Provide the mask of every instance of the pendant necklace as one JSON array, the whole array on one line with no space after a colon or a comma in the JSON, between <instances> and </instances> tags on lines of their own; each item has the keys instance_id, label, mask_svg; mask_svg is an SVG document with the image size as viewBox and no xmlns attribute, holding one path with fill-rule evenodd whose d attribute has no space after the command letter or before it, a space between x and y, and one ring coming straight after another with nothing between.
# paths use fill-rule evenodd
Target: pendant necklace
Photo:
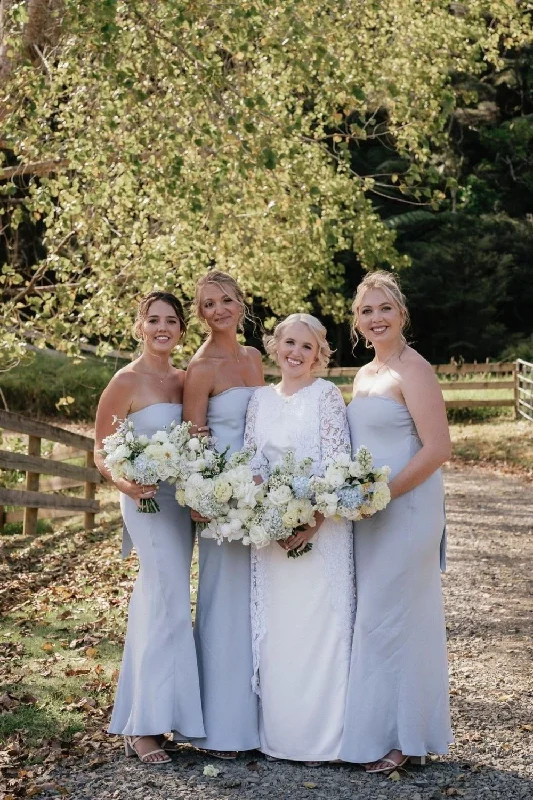
<instances>
[{"instance_id":1,"label":"pendant necklace","mask_svg":"<svg viewBox=\"0 0 533 800\"><path fill-rule=\"evenodd\" d=\"M406 346L406 343L404 342L400 350L393 354L381 364L377 367L376 372L376 374L395 357L395 356L400 357L404 350Z\"/></svg>"}]
</instances>

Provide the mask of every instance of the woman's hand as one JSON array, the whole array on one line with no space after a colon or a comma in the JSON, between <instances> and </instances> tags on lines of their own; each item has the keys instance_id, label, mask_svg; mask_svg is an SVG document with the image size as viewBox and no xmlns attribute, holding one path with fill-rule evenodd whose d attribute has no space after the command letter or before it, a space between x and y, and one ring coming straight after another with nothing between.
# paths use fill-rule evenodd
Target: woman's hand
<instances>
[{"instance_id":1,"label":"woman's hand","mask_svg":"<svg viewBox=\"0 0 533 800\"><path fill-rule=\"evenodd\" d=\"M190 511L191 519L196 523L208 523L212 520L203 516L193 509L190 509Z\"/></svg>"},{"instance_id":2,"label":"woman's hand","mask_svg":"<svg viewBox=\"0 0 533 800\"><path fill-rule=\"evenodd\" d=\"M191 425L189 431L191 436L210 436L210 430L208 426L201 426Z\"/></svg>"},{"instance_id":3,"label":"woman's hand","mask_svg":"<svg viewBox=\"0 0 533 800\"><path fill-rule=\"evenodd\" d=\"M157 492L157 485L141 485L125 479L120 479L114 482L119 491L125 494L135 501L138 506L141 500L154 498Z\"/></svg>"},{"instance_id":4,"label":"woman's hand","mask_svg":"<svg viewBox=\"0 0 533 800\"><path fill-rule=\"evenodd\" d=\"M285 540L279 541L279 543L286 551L297 550L303 550L319 529L324 520L324 515L319 512L315 512L315 525L313 526L308 525L302 530L296 530L292 536Z\"/></svg>"}]
</instances>

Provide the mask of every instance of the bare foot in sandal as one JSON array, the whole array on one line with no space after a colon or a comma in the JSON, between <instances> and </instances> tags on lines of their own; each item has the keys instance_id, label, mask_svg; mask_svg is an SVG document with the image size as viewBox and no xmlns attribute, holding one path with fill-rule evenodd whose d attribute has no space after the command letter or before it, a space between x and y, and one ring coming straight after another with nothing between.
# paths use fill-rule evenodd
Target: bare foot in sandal
<instances>
[{"instance_id":1,"label":"bare foot in sandal","mask_svg":"<svg viewBox=\"0 0 533 800\"><path fill-rule=\"evenodd\" d=\"M159 744L157 737L151 736L125 736L125 751L127 756L137 756L143 764L160 765L170 763L171 760Z\"/></svg>"}]
</instances>

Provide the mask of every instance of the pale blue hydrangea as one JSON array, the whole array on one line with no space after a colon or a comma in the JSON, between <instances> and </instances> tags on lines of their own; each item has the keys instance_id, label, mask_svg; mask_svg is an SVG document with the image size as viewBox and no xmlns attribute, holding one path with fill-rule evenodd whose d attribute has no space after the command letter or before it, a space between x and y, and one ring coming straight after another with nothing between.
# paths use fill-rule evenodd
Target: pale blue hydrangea
<instances>
[{"instance_id":1,"label":"pale blue hydrangea","mask_svg":"<svg viewBox=\"0 0 533 800\"><path fill-rule=\"evenodd\" d=\"M363 492L360 486L355 485L353 486L345 486L337 490L337 494L339 498L339 506L352 510L360 507L363 503Z\"/></svg>"},{"instance_id":2,"label":"pale blue hydrangea","mask_svg":"<svg viewBox=\"0 0 533 800\"><path fill-rule=\"evenodd\" d=\"M310 482L310 478L303 476L297 476L292 479L291 486L294 493L296 499L311 499L313 492Z\"/></svg>"}]
</instances>

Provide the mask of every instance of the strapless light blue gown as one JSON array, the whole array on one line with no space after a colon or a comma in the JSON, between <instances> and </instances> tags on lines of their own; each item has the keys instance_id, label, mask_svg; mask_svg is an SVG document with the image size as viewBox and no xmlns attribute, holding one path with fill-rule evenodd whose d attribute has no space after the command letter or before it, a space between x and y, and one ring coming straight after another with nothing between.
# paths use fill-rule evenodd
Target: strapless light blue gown
<instances>
[{"instance_id":1,"label":"strapless light blue gown","mask_svg":"<svg viewBox=\"0 0 533 800\"><path fill-rule=\"evenodd\" d=\"M193 546L193 533L189 510L179 506L174 497L174 487L164 482L159 485L156 499L161 509L157 514L137 513L135 501L121 493L121 508L126 528L125 535L127 552L130 537L139 557L140 567L130 602L126 640L115 702L109 728L110 733L129 735L151 735L172 732L177 740L204 736L197 662L193 636L190 606L190 568ZM157 403L129 415L137 434L151 435L174 421L181 422L181 404Z\"/></svg>"},{"instance_id":2,"label":"strapless light blue gown","mask_svg":"<svg viewBox=\"0 0 533 800\"><path fill-rule=\"evenodd\" d=\"M194 633L197 651L206 738L194 743L203 748L228 751L253 749L259 746L258 715L258 699L252 688L253 675L250 606L250 548L237 541L218 544L213 540L199 537L199 583L196 618ZM229 444L231 453L242 448L247 406L255 387L234 387L209 399L207 414L207 423L220 451Z\"/></svg>"},{"instance_id":3,"label":"strapless light blue gown","mask_svg":"<svg viewBox=\"0 0 533 800\"><path fill-rule=\"evenodd\" d=\"M447 655L439 560L444 524L444 493L442 477L439 469L423 483L392 501L388 507L371 518L355 524L354 544L357 596L357 606L344 730L340 756L343 760L362 763L378 760L394 748L407 755L420 756L429 752L445 754L453 739L450 723ZM393 478L422 447L413 420L406 406L388 397L355 397L347 408L353 449L364 444L370 449L378 466L389 464Z\"/></svg>"}]
</instances>

